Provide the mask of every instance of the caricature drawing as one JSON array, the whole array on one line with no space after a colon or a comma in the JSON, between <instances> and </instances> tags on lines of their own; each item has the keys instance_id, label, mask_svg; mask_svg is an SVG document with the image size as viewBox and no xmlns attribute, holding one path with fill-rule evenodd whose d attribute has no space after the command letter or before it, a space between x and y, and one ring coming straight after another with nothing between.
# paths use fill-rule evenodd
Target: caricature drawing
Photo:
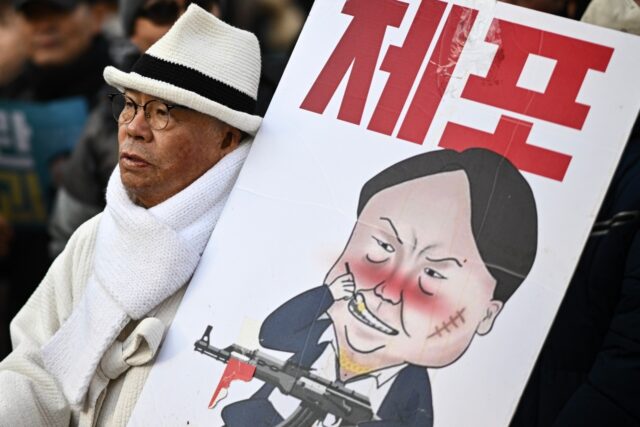
<instances>
[{"instance_id":1,"label":"caricature drawing","mask_svg":"<svg viewBox=\"0 0 640 427\"><path fill-rule=\"evenodd\" d=\"M509 297L516 291L531 269L537 251L537 213L533 194L526 180L507 159L489 150L474 148L459 153L451 150L431 151L400 161L372 177L362 188L357 209L357 220L343 251L328 272L323 283L287 301L268 316L261 326L260 341L262 347L292 353L290 362L328 381L368 397L373 418L357 426L432 426L433 420L430 383L427 368L440 368L453 363L465 353L475 336L488 334ZM281 413L273 396L280 388L267 382L249 399L229 404L221 412L227 427L276 426L286 421L289 414ZM314 421L307 426L342 425L340 419L328 414L325 419Z\"/></svg>"}]
</instances>

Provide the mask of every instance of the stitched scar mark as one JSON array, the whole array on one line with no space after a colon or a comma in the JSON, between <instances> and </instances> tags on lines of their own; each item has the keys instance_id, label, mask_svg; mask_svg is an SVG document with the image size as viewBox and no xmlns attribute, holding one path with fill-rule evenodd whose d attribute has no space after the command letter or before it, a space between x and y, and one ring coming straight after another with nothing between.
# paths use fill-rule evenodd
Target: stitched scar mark
<instances>
[{"instance_id":1,"label":"stitched scar mark","mask_svg":"<svg viewBox=\"0 0 640 427\"><path fill-rule=\"evenodd\" d=\"M445 332L450 333L452 328L453 329L457 328L460 324L466 323L464 318L463 314L466 308L461 308L463 309L457 311L455 315L450 315L448 321L443 321L441 325L435 327L435 331L426 338L431 338L435 336L441 336Z\"/></svg>"}]
</instances>

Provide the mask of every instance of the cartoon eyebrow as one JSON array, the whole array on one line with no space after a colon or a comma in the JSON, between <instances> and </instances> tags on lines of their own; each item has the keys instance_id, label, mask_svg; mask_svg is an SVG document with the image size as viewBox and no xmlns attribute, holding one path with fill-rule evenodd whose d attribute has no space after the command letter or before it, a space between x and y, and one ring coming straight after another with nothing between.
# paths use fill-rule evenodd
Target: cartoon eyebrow
<instances>
[{"instance_id":1,"label":"cartoon eyebrow","mask_svg":"<svg viewBox=\"0 0 640 427\"><path fill-rule=\"evenodd\" d=\"M440 259L436 259L425 256L425 257L428 261L437 263L444 262L455 262L458 266L458 267L462 268L462 265L459 260L454 257L449 257Z\"/></svg>"},{"instance_id":2,"label":"cartoon eyebrow","mask_svg":"<svg viewBox=\"0 0 640 427\"><path fill-rule=\"evenodd\" d=\"M380 220L387 221L392 229L394 233L396 238L400 244L404 244L401 238L400 238L397 230L393 223L389 218L385 217L380 217Z\"/></svg>"}]
</instances>

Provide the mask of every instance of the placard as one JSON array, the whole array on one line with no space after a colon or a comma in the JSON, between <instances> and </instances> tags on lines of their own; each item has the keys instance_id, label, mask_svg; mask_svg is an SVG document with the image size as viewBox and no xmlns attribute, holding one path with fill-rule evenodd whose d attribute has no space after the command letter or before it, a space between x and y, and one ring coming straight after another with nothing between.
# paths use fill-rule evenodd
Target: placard
<instances>
[{"instance_id":1,"label":"placard","mask_svg":"<svg viewBox=\"0 0 640 427\"><path fill-rule=\"evenodd\" d=\"M566 289L640 107L640 88L630 83L640 66L640 38L493 1L387 0L316 1L243 170L188 289L132 417L130 425L326 426L503 426L508 424Z\"/></svg>"}]
</instances>

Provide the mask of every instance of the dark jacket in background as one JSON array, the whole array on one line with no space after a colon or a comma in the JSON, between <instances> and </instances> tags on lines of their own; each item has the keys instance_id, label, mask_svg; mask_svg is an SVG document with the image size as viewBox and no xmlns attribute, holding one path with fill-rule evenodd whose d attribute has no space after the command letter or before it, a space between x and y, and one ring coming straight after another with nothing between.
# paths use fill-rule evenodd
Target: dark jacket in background
<instances>
[{"instance_id":1,"label":"dark jacket in background","mask_svg":"<svg viewBox=\"0 0 640 427\"><path fill-rule=\"evenodd\" d=\"M637 123L632 137L625 150L598 216L596 224L583 252L576 271L532 373L511 424L512 427L588 426L640 426L640 150L640 137Z\"/></svg>"}]
</instances>

